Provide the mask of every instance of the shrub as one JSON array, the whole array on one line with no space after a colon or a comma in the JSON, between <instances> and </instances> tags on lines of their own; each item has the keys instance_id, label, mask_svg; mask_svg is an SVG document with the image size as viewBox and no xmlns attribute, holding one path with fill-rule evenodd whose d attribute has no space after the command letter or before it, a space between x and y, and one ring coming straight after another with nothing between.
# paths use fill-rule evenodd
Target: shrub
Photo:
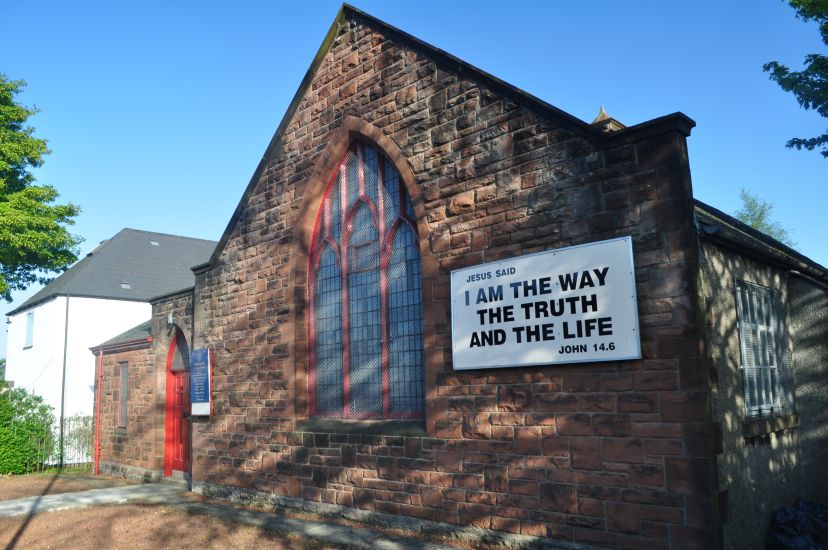
<instances>
[{"instance_id":1,"label":"shrub","mask_svg":"<svg viewBox=\"0 0 828 550\"><path fill-rule=\"evenodd\" d=\"M0 381L0 474L19 474L31 472L36 466L45 462L51 454L52 448L51 428L54 421L53 408L45 403L42 397L30 394L24 388L9 388L5 382Z\"/></svg>"}]
</instances>

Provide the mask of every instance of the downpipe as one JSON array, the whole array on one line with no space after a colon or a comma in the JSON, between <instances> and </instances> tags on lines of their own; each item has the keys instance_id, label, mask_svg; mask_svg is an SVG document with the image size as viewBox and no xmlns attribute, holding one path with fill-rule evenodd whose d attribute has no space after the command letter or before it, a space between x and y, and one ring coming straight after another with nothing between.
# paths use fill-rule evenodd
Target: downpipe
<instances>
[{"instance_id":1,"label":"downpipe","mask_svg":"<svg viewBox=\"0 0 828 550\"><path fill-rule=\"evenodd\" d=\"M95 434L93 472L94 477L99 475L99 464L101 452L100 432L101 420L101 416L100 412L101 406L101 397L103 373L103 350L99 350L99 356L97 364L96 375L95 422Z\"/></svg>"}]
</instances>

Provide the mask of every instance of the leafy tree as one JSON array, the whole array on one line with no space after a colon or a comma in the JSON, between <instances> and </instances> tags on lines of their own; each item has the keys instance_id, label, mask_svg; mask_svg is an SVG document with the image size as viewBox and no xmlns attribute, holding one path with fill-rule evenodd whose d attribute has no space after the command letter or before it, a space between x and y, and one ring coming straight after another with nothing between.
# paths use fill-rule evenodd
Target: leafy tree
<instances>
[{"instance_id":1,"label":"leafy tree","mask_svg":"<svg viewBox=\"0 0 828 550\"><path fill-rule=\"evenodd\" d=\"M764 71L770 73L770 78L779 84L783 90L793 93L801 107L807 110L813 109L823 117L828 119L828 56L820 54L810 54L805 57L805 68L801 71L793 71L775 61L763 65ZM798 17L804 21L816 21L823 41L828 46L828 0L788 0ZM828 158L828 131L814 138L793 138L787 142L787 147L807 150L820 149L822 156Z\"/></svg>"},{"instance_id":2,"label":"leafy tree","mask_svg":"<svg viewBox=\"0 0 828 550\"><path fill-rule=\"evenodd\" d=\"M9 388L6 382L0 381L0 474L19 474L29 472L37 465L46 461L51 454L52 448L51 428L54 421L53 408L44 402L42 397L30 394L24 388Z\"/></svg>"},{"instance_id":3,"label":"leafy tree","mask_svg":"<svg viewBox=\"0 0 828 550\"><path fill-rule=\"evenodd\" d=\"M28 108L17 103L15 97L26 84L20 80L10 80L0 72L0 297L11 302L11 291L24 289L34 282L47 283L49 274L62 271L76 261L81 239L69 233L66 226L73 224L81 209L73 204L53 204L58 195L54 187L47 185L36 185L31 169L43 165L43 156L50 152L44 139L34 137L34 128L27 125L27 119L38 111L34 108Z\"/></svg>"},{"instance_id":4,"label":"leafy tree","mask_svg":"<svg viewBox=\"0 0 828 550\"><path fill-rule=\"evenodd\" d=\"M761 232L791 247L797 245L792 239L788 230L778 222L771 220L771 213L774 207L772 204L752 194L743 187L740 192L742 203L741 208L735 212L735 217L744 223Z\"/></svg>"},{"instance_id":5,"label":"leafy tree","mask_svg":"<svg viewBox=\"0 0 828 550\"><path fill-rule=\"evenodd\" d=\"M0 358L0 381L6 380L5 379L5 365L6 361L5 358Z\"/></svg>"}]
</instances>

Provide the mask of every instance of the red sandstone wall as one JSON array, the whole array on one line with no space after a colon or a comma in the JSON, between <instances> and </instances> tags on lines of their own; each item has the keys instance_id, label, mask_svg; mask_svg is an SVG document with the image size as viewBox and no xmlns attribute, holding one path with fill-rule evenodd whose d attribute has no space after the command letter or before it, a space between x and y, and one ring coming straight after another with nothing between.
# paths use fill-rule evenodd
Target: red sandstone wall
<instances>
[{"instance_id":1,"label":"red sandstone wall","mask_svg":"<svg viewBox=\"0 0 828 550\"><path fill-rule=\"evenodd\" d=\"M111 468L106 464L115 464L120 466L116 471L125 472L130 468L139 468L156 471L160 470L155 447L155 438L159 424L163 431L163 411L158 416L155 406L155 367L150 347L103 355L103 378L101 384L100 420L101 462L104 472ZM119 365L122 361L128 364L128 391L127 420L125 429L118 427L118 418L122 396L120 392L120 370Z\"/></svg>"},{"instance_id":2,"label":"red sandstone wall","mask_svg":"<svg viewBox=\"0 0 828 550\"><path fill-rule=\"evenodd\" d=\"M503 96L358 23L341 31L286 129L216 264L198 277L195 340L214 349L215 415L208 421L196 421L194 433L194 479L207 484L228 485L385 512L613 547L679 548L711 545L709 417L705 377L700 364L695 281L697 250L692 226L689 177L684 134L657 126L608 140ZM307 415L305 295L307 240L324 186L338 161L336 140L348 142L342 126L350 124L381 146L406 178L419 220L424 279L427 409L426 436L385 436L301 432L296 424ZM639 361L456 373L451 371L449 273L452 269L531 252L620 236L633 235L643 356Z\"/></svg>"},{"instance_id":3,"label":"red sandstone wall","mask_svg":"<svg viewBox=\"0 0 828 550\"><path fill-rule=\"evenodd\" d=\"M192 330L192 291L185 291L168 297L153 304L152 330L153 340L146 348L114 353L105 353L103 357L103 379L101 385L101 471L129 477L161 476L164 467L165 435L166 364L169 349L177 329L181 330L190 345ZM127 362L129 375L128 416L126 430L117 426L120 401L120 375L119 366L120 362ZM170 312L174 315L175 327L167 328L167 317Z\"/></svg>"}]
</instances>

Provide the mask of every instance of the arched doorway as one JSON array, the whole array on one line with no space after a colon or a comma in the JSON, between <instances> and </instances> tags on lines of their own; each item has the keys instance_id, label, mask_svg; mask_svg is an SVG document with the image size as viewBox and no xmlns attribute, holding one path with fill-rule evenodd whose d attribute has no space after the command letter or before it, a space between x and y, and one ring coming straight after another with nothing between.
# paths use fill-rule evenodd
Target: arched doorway
<instances>
[{"instance_id":1,"label":"arched doorway","mask_svg":"<svg viewBox=\"0 0 828 550\"><path fill-rule=\"evenodd\" d=\"M166 365L165 443L164 464L164 476L171 476L174 471L185 473L190 473L190 410L189 387L189 350L185 337L177 328L176 333L170 345Z\"/></svg>"}]
</instances>

